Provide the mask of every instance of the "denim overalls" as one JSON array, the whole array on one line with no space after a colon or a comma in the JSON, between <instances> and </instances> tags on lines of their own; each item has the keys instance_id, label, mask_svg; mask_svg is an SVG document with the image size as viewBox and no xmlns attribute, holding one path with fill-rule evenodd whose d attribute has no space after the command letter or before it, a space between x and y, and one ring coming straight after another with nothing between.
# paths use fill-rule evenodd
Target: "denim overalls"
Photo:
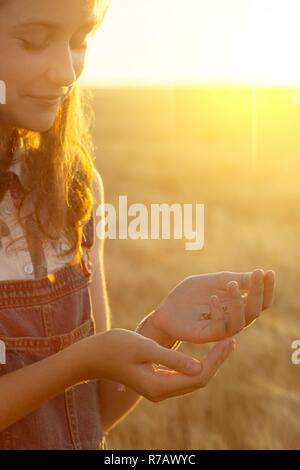
<instances>
[{"instance_id":1,"label":"denim overalls","mask_svg":"<svg viewBox=\"0 0 300 470\"><path fill-rule=\"evenodd\" d=\"M47 262L33 222L27 226L30 232L26 236L36 279L0 281L0 338L6 345L6 364L0 364L0 376L43 359L81 339L95 333L89 285L92 279L92 267L89 261L89 252L94 240L94 221L92 216L84 228L83 255L80 262L76 265L69 263L52 273L47 273ZM47 402L24 418L0 432L0 450L42 449L56 450L107 449L106 435L102 432L101 414L98 389L100 381L95 379L71 387ZM11 180L10 189L14 202L18 201L22 188L19 177L10 171Z\"/></svg>"}]
</instances>

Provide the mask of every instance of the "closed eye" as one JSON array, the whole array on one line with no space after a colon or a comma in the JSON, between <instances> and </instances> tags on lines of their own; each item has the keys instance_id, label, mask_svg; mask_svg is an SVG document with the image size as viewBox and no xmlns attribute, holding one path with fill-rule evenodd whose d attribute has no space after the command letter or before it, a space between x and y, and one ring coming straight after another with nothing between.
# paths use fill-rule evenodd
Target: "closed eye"
<instances>
[{"instance_id":1,"label":"closed eye","mask_svg":"<svg viewBox=\"0 0 300 470\"><path fill-rule=\"evenodd\" d=\"M32 51L40 51L44 50L48 46L48 42L37 43L26 40L25 39L21 39L22 45L25 49ZM89 36L86 34L75 40L73 39L70 44L70 48L73 49L86 49L88 46L88 42Z\"/></svg>"},{"instance_id":2,"label":"closed eye","mask_svg":"<svg viewBox=\"0 0 300 470\"><path fill-rule=\"evenodd\" d=\"M39 51L44 50L47 46L48 45L47 42L39 43L34 43L23 39L19 40L21 41L23 47L28 50L35 51Z\"/></svg>"}]
</instances>

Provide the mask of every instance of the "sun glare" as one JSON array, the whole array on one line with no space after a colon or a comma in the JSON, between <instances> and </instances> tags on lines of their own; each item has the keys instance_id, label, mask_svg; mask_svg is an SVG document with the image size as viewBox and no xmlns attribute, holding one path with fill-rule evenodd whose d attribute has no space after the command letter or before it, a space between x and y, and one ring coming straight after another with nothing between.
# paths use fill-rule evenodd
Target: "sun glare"
<instances>
[{"instance_id":1,"label":"sun glare","mask_svg":"<svg viewBox=\"0 0 300 470\"><path fill-rule=\"evenodd\" d=\"M111 0L111 4L104 22L97 33L89 54L84 81L95 84L196 84L200 83L211 84L218 83L276 85L293 85L300 84L300 69L298 57L300 4L298 0L226 0L209 0L189 0L183 5L182 0L153 0L149 2L145 0Z\"/></svg>"}]
</instances>

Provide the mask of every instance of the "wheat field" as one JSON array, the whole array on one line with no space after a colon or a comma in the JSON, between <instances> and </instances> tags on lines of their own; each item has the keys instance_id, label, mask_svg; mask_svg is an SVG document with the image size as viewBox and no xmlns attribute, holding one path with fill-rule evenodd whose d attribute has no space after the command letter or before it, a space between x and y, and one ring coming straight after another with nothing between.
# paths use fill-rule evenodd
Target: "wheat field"
<instances>
[{"instance_id":1,"label":"wheat field","mask_svg":"<svg viewBox=\"0 0 300 470\"><path fill-rule=\"evenodd\" d=\"M293 89L274 89L227 88L171 89L93 89L93 104L95 111L94 143L97 157L96 164L104 182L106 202L117 205L119 195L128 195L128 203L205 203L205 247L198 251L186 251L183 240L105 240L105 266L113 327L134 329L141 318L151 311L176 284L189 275L226 270L235 271L248 271L258 267L275 270L277 274L276 296L273 308L263 313L258 322L238 335L236 351L206 388L185 396L155 403L145 400L110 433L108 443L110 449L300 449L300 367L291 363L291 342L300 338L299 314L300 304L298 285L300 277L299 229L300 225L299 151L300 105L292 101ZM182 343L181 350L200 358L210 346Z\"/></svg>"}]
</instances>

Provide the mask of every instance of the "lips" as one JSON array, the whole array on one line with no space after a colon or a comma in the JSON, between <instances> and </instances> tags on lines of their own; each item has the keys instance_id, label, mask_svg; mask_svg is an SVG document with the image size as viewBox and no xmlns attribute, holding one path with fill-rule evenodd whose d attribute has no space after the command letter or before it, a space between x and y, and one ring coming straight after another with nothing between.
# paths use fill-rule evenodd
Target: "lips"
<instances>
[{"instance_id":1,"label":"lips","mask_svg":"<svg viewBox=\"0 0 300 470\"><path fill-rule=\"evenodd\" d=\"M34 96L29 95L29 99L30 98L37 104L49 107L53 106L58 106L61 102L63 97L62 95L58 96L53 95L43 96Z\"/></svg>"}]
</instances>

